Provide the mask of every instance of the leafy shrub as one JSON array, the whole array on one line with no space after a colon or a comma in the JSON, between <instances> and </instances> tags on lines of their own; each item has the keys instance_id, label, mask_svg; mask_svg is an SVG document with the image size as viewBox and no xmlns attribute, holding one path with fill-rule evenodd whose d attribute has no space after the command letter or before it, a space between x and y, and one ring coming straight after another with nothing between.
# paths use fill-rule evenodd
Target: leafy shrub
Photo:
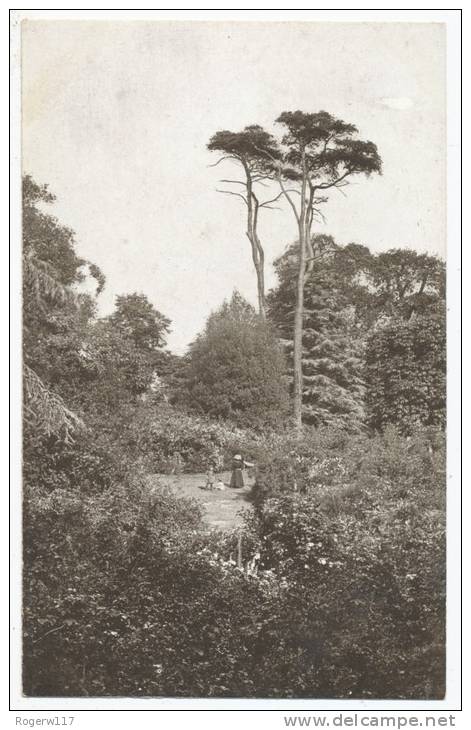
<instances>
[{"instance_id":1,"label":"leafy shrub","mask_svg":"<svg viewBox=\"0 0 471 730\"><path fill-rule=\"evenodd\" d=\"M285 609L290 620L285 634L296 644L302 659L304 682L314 696L339 697L444 697L445 607L445 526L442 512L417 510L413 500L399 502L374 489L355 494L355 513L338 511L332 516L322 503L309 495L285 495L267 500L252 518L252 526L260 540L260 567L273 571L287 587Z\"/></svg>"},{"instance_id":2,"label":"leafy shrub","mask_svg":"<svg viewBox=\"0 0 471 730\"><path fill-rule=\"evenodd\" d=\"M365 435L349 436L340 431L327 429L312 430L306 429L301 440L288 436L273 436L259 445L256 478L253 494L255 504L260 504L269 497L292 492L309 493L315 496L331 498L339 492L344 494L379 484L386 485L398 498L413 492L420 505L442 507L445 477L445 442L443 432L433 427L417 429L413 437L402 436L395 427L389 426L384 433L369 438Z\"/></svg>"},{"instance_id":3,"label":"leafy shrub","mask_svg":"<svg viewBox=\"0 0 471 730\"><path fill-rule=\"evenodd\" d=\"M27 695L44 696L123 695L140 696L254 696L258 688L251 669L258 660L250 649L262 621L269 616L278 590L271 580L255 579L236 568L234 561L218 555L218 536L205 539L197 529L200 517L194 505L158 488L151 493L145 484L135 483L99 496L80 498L74 493L58 489L43 498L29 489L25 502L24 688ZM275 636L266 646L267 653L275 652Z\"/></svg>"},{"instance_id":4,"label":"leafy shrub","mask_svg":"<svg viewBox=\"0 0 471 730\"><path fill-rule=\"evenodd\" d=\"M137 470L137 463L130 464L127 455L121 451L116 440L109 439L106 430L92 430L88 428L76 434L73 442L65 443L58 438L37 434L32 439L30 433L25 433L23 458L23 477L26 484L48 492L58 489L74 489L81 492L99 493L109 488L117 481L123 479L129 468Z\"/></svg>"},{"instance_id":5,"label":"leafy shrub","mask_svg":"<svg viewBox=\"0 0 471 730\"><path fill-rule=\"evenodd\" d=\"M421 315L406 321L394 318L375 328L370 334L366 350L365 372L367 420L372 428L382 430L388 424L396 424L404 433L413 433L419 424L444 426L446 415L446 370L445 319L444 312Z\"/></svg>"},{"instance_id":6,"label":"leafy shrub","mask_svg":"<svg viewBox=\"0 0 471 730\"><path fill-rule=\"evenodd\" d=\"M154 490L141 477L94 491L70 484L65 487L27 483L25 489L24 566L24 687L27 695L56 696L361 697L441 697L444 691L444 518L439 493L442 487L443 447L441 434L424 432L409 441L392 429L372 440L353 442L336 433L319 433L315 445L319 467L304 494L277 490L274 472L272 494L260 502L242 534L243 560L254 568L248 571L237 567L237 535L202 531L198 506L159 487ZM270 446L281 447L274 437L252 446L260 461Z\"/></svg>"},{"instance_id":7,"label":"leafy shrub","mask_svg":"<svg viewBox=\"0 0 471 730\"><path fill-rule=\"evenodd\" d=\"M114 425L115 432L119 433L119 440L128 455L144 460L149 471L156 473L165 473L182 471L200 472L205 470L211 461L217 469L228 468L234 452L241 451L250 456L261 437L249 429L239 429L230 423L212 421L205 417L185 412L167 404L151 402L121 413L117 418L120 424L118 428Z\"/></svg>"}]
</instances>

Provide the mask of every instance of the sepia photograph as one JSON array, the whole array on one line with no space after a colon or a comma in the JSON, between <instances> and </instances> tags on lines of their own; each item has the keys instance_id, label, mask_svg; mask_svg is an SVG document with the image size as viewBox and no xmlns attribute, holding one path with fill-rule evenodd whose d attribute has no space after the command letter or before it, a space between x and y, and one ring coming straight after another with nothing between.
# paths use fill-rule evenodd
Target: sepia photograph
<instances>
[{"instance_id":1,"label":"sepia photograph","mask_svg":"<svg viewBox=\"0 0 471 730\"><path fill-rule=\"evenodd\" d=\"M24 698L140 698L280 700L444 700L447 696L447 292L447 39L446 23L117 19L110 10L105 18L23 18L18 21L21 143L22 388L21 587L21 693Z\"/></svg>"}]
</instances>

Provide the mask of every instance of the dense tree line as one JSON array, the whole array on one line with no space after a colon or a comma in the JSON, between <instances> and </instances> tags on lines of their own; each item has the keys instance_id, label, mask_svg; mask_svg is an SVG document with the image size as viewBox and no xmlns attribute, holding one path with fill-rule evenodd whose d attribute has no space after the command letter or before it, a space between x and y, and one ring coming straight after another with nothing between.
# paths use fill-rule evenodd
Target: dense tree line
<instances>
[{"instance_id":1,"label":"dense tree line","mask_svg":"<svg viewBox=\"0 0 471 730\"><path fill-rule=\"evenodd\" d=\"M312 238L311 247L317 254L317 260L304 285L305 306L303 324L303 421L316 425L334 425L351 430L367 427L382 430L389 422L408 432L414 424L443 424L445 416L445 275L443 262L436 257L401 249L373 255L366 247L353 244L340 248L330 236L320 235ZM296 294L296 246L291 246L275 263L279 284L268 294L268 312L282 339L291 363L293 350L292 332Z\"/></svg>"}]
</instances>

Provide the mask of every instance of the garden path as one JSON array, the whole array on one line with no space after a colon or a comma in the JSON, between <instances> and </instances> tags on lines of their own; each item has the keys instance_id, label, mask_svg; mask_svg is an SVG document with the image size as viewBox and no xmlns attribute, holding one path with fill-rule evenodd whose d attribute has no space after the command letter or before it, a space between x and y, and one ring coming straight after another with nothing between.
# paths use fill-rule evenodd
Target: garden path
<instances>
[{"instance_id":1,"label":"garden path","mask_svg":"<svg viewBox=\"0 0 471 730\"><path fill-rule=\"evenodd\" d=\"M232 489L228 486L230 482L230 472L224 472L216 475L225 485L225 491L203 489L207 480L205 474L187 474L157 475L159 482L171 488L180 497L190 497L200 502L203 508L203 520L209 527L224 530L229 530L242 525L243 521L240 511L253 509L248 499L251 487L253 483L253 477L244 474L245 487L238 489Z\"/></svg>"}]
</instances>

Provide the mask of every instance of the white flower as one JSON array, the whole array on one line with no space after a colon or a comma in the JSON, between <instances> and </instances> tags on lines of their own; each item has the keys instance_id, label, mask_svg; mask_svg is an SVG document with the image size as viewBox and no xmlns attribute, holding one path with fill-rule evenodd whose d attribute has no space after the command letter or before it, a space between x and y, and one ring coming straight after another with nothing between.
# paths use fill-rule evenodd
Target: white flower
<instances>
[{"instance_id":1,"label":"white flower","mask_svg":"<svg viewBox=\"0 0 471 730\"><path fill-rule=\"evenodd\" d=\"M318 563L322 565L326 565L327 561L325 558L319 558L318 561Z\"/></svg>"}]
</instances>

